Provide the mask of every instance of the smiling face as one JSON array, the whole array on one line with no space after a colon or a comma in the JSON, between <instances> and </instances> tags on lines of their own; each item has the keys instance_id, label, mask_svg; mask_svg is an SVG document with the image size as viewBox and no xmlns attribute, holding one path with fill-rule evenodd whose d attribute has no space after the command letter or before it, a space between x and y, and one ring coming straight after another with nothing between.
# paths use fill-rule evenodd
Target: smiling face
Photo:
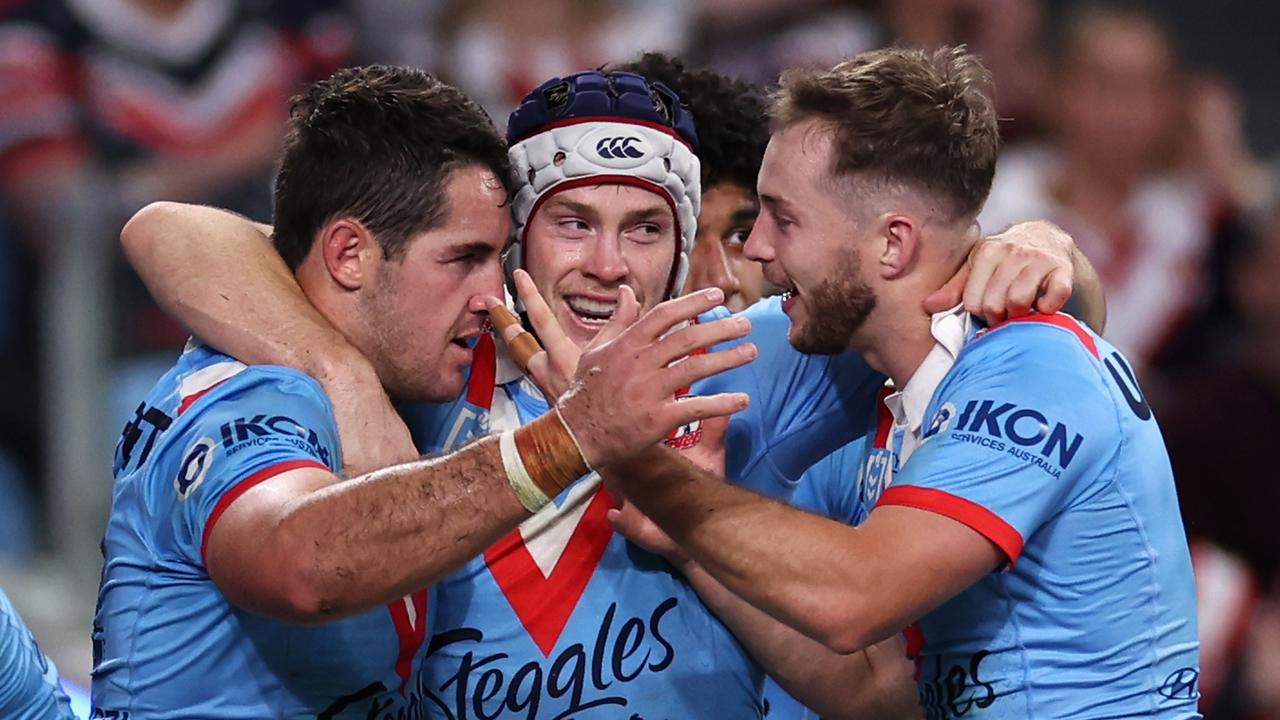
<instances>
[{"instance_id":1,"label":"smiling face","mask_svg":"<svg viewBox=\"0 0 1280 720\"><path fill-rule=\"evenodd\" d=\"M375 283L360 292L361 318L368 328L365 355L370 358L389 394L395 399L440 402L456 398L463 387L463 372L471 361L470 341L479 336L485 317L470 304L475 295L502 295L502 274L499 257L510 231L505 189L492 172L472 165L453 171L446 185L447 217L437 228L412 236L402 257L394 260L379 259L373 272Z\"/></svg>"},{"instance_id":2,"label":"smiling face","mask_svg":"<svg viewBox=\"0 0 1280 720\"><path fill-rule=\"evenodd\" d=\"M669 203L654 192L627 185L601 185L572 188L557 193L547 199L530 219L524 243L525 267L567 335L584 348L613 315L622 284L632 287L643 312L662 300L669 284L678 245L675 220Z\"/></svg>"},{"instance_id":3,"label":"smiling face","mask_svg":"<svg viewBox=\"0 0 1280 720\"><path fill-rule=\"evenodd\" d=\"M833 354L846 350L875 307L876 296L862 270L865 263L860 253L864 247L872 247L862 223L853 220L863 213L851 191L831 177L832 135L828 126L817 120L801 120L776 132L767 146L759 178L760 213L746 245L746 256L763 264L765 279L783 290L783 308L792 321L788 340L802 353Z\"/></svg>"}]
</instances>

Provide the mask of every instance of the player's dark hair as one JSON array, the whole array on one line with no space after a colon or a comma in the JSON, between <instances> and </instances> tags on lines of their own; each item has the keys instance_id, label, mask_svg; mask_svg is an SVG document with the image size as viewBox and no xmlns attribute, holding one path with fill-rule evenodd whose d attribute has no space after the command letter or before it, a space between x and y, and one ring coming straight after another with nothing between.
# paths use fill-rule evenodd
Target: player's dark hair
<instances>
[{"instance_id":1,"label":"player's dark hair","mask_svg":"<svg viewBox=\"0 0 1280 720\"><path fill-rule=\"evenodd\" d=\"M448 211L444 187L454 169L475 165L491 170L511 193L510 169L505 142L486 113L460 91L414 68L375 65L343 69L312 85L291 100L289 127L275 184L274 203L274 245L291 270L296 268L308 253L321 227L341 215L356 218L369 229L389 260L401 259L411 237L444 224Z\"/></svg>"},{"instance_id":2,"label":"player's dark hair","mask_svg":"<svg viewBox=\"0 0 1280 720\"><path fill-rule=\"evenodd\" d=\"M813 118L828 123L833 130L835 147L832 177L865 179L883 183L907 183L938 195L941 200L949 201L955 218L976 214L985 202L994 174L998 148L997 117L992 103L990 74L977 57L960 48L942 48L932 51L892 48L860 53L829 70L797 69L785 72L769 113L776 128Z\"/></svg>"},{"instance_id":3,"label":"player's dark hair","mask_svg":"<svg viewBox=\"0 0 1280 720\"><path fill-rule=\"evenodd\" d=\"M649 52L632 62L608 69L635 73L666 85L679 96L692 114L699 138L697 154L701 165L702 190L724 181L737 183L753 193L769 134L765 97L760 89L744 81L732 79L705 69L690 69L679 59L659 53Z\"/></svg>"}]
</instances>

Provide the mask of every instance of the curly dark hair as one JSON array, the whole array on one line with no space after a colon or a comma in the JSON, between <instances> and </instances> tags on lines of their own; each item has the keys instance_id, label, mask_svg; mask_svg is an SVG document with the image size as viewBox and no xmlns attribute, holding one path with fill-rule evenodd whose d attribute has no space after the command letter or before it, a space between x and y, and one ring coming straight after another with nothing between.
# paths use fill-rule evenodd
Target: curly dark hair
<instances>
[{"instance_id":1,"label":"curly dark hair","mask_svg":"<svg viewBox=\"0 0 1280 720\"><path fill-rule=\"evenodd\" d=\"M289 267L295 270L310 250L317 232L328 222L345 214L356 218L368 228L389 260L401 259L411 237L446 223L449 210L444 189L453 170L476 165L492 171L511 194L511 174L505 141L485 112L462 92L415 68L372 65L343 69L309 87L292 99L288 132L275 184L274 245Z\"/></svg>"},{"instance_id":2,"label":"curly dark hair","mask_svg":"<svg viewBox=\"0 0 1280 720\"><path fill-rule=\"evenodd\" d=\"M735 182L754 192L762 159L769 137L766 99L762 90L747 82L726 77L709 70L687 68L682 60L660 53L648 52L635 61L607 68L612 71L632 72L666 85L678 95L692 114L699 138L698 155L701 164L702 184L704 190L720 182Z\"/></svg>"}]
</instances>

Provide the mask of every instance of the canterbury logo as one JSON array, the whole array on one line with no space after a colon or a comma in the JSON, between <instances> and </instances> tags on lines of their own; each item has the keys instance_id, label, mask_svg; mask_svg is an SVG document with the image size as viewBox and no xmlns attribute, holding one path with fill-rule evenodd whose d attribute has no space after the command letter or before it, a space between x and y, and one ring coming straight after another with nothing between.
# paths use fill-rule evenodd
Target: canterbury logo
<instances>
[{"instance_id":1,"label":"canterbury logo","mask_svg":"<svg viewBox=\"0 0 1280 720\"><path fill-rule=\"evenodd\" d=\"M599 155L604 158L615 159L630 158L637 159L643 157L644 153L633 146L634 143L640 142L641 138L633 136L604 138L597 143L596 150Z\"/></svg>"}]
</instances>

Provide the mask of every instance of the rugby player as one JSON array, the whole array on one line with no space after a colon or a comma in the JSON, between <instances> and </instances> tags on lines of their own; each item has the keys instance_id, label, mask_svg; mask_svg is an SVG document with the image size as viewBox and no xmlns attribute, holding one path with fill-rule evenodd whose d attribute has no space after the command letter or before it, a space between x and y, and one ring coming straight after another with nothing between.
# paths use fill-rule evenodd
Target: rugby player
<instances>
[{"instance_id":1,"label":"rugby player","mask_svg":"<svg viewBox=\"0 0 1280 720\"><path fill-rule=\"evenodd\" d=\"M195 340L137 410L117 445L112 512L103 545L105 562L94 628L93 702L97 716L119 718L317 717L408 718L426 716L421 663L432 613L425 588L489 546L588 469L568 426L594 427L617 410L607 388L579 386L570 407L444 458L400 464L341 483L342 451L330 401L314 379L293 369L244 364ZM391 396L416 401L448 400L459 393L483 319L481 296L501 290L499 255L508 235L509 170L505 144L480 109L459 92L416 70L377 66L340 71L296 97L276 187L274 248L316 313L360 353ZM741 319L678 330L655 344L672 325L723 300L718 290L687 296L614 333L610 347L629 354L642 345L653 359L649 380L652 404L653 426L629 433L634 452L706 414L731 412L747 401L741 394L674 402L673 392L702 376L750 360L750 344L668 369L671 348L739 337L747 328Z\"/></svg>"},{"instance_id":2,"label":"rugby player","mask_svg":"<svg viewBox=\"0 0 1280 720\"><path fill-rule=\"evenodd\" d=\"M437 705L452 716L500 712L530 716L625 706L643 715L752 717L759 714L759 670L663 561L639 551L610 532L603 516L611 505L593 477L576 484L551 512L535 518L435 588L436 640L427 664ZM523 264L545 292L577 345L589 343L625 287L636 287L645 308L673 291L683 258L691 223L672 209L694 205L697 171L673 161L672 169L686 174L677 185L663 171L643 177L617 157L601 158L597 149L605 139L631 137L632 127L667 126L659 115L634 117L626 108L654 108L652 91L628 90L634 81L585 73L539 87L509 127L521 190L514 204L520 249L510 256L509 268ZM278 352L271 342L245 342L263 330L261 318L232 308L200 291L227 285L229 277L250 275L261 240L250 240L245 221L188 208L192 222L163 227L129 251L158 296L171 308L210 307L183 318L223 347L252 344L251 354ZM449 407L408 409L424 448L448 448L481 434L535 418L546 409L546 401L529 387L498 345L481 338L465 395ZM833 366L849 376L846 385L873 402L880 383L854 355ZM1070 261L1045 253L1033 264L1039 281L1050 275L1069 286ZM577 97L613 85L614 106L574 105ZM301 301L296 291L269 299L277 307ZM311 352L289 351L293 357L327 355L328 347L317 344ZM757 462L762 482L773 483L772 465ZM189 258L212 247L221 248L197 263ZM628 433L625 414L613 431ZM624 96L645 91L642 103ZM633 166L645 166L643 152ZM609 123L596 122L606 110ZM658 241L638 242L655 233ZM656 263L653 248L664 250Z\"/></svg>"},{"instance_id":3,"label":"rugby player","mask_svg":"<svg viewBox=\"0 0 1280 720\"><path fill-rule=\"evenodd\" d=\"M616 524L651 548L691 558L683 568L723 618L733 599L713 601L717 583L745 601L736 612L767 614L804 633L792 647L828 647L813 663L858 650L904 630L916 664L920 699L928 717L1197 717L1198 648L1191 566L1164 444L1127 359L1069 315L1044 313L986 326L958 308L928 316L917 311L925 297L962 262L977 239L972 223L990 187L998 140L985 71L974 57L950 48L931 53L895 49L864 53L827 71L795 71L786 75L772 110L774 129L758 184L763 210L748 242L747 254L765 264L766 277L784 288L789 342L808 354L859 352L890 380L886 405L891 417L857 472L879 476L873 509L858 528L826 520L729 485L658 448L605 470L607 479L666 532L674 546L636 515L618 515ZM578 369L580 377L608 377L621 394L629 390L615 358L598 360L588 351ZM545 313L533 317L548 348L564 349ZM587 455L598 438L585 432L578 436ZM807 384L807 378L783 375L778 384Z\"/></svg>"}]
</instances>

